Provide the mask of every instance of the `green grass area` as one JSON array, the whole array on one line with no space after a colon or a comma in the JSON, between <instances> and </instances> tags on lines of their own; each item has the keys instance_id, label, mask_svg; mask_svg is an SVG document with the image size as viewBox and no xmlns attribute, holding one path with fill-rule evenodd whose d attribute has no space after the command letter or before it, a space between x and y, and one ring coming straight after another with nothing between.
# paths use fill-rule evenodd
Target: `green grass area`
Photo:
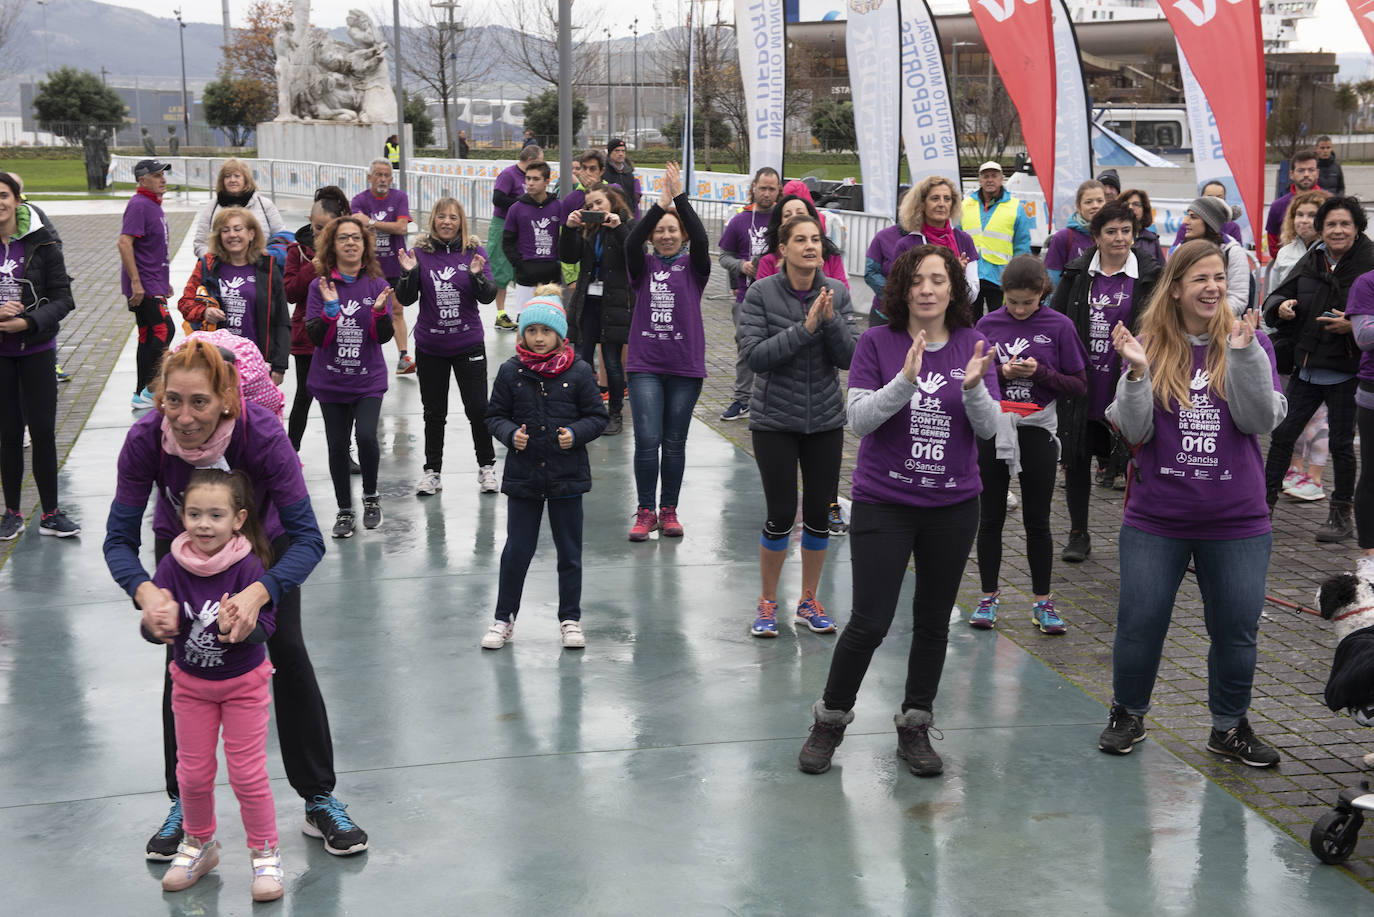
<instances>
[{"instance_id":1,"label":"green grass area","mask_svg":"<svg viewBox=\"0 0 1374 917\"><path fill-rule=\"evenodd\" d=\"M28 159L6 161L0 158L0 166L22 176L25 193L50 191L82 192L86 190L85 165L80 159Z\"/></svg>"}]
</instances>

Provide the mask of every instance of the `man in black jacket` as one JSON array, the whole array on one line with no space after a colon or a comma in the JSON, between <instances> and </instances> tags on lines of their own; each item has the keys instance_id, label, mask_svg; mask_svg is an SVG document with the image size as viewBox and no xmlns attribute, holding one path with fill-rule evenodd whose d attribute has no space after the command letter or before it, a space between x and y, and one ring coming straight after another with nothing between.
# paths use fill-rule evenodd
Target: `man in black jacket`
<instances>
[{"instance_id":1,"label":"man in black jacket","mask_svg":"<svg viewBox=\"0 0 1374 917\"><path fill-rule=\"evenodd\" d=\"M1327 134L1318 138L1315 149L1317 157L1318 174L1317 185L1335 196L1345 196L1345 185L1342 168L1334 156L1332 139Z\"/></svg>"}]
</instances>

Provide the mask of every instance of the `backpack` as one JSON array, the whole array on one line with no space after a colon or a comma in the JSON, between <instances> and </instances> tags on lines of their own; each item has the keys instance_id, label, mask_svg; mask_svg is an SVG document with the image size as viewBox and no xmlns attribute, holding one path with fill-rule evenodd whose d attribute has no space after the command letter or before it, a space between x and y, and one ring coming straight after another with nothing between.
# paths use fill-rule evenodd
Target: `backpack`
<instances>
[{"instance_id":1,"label":"backpack","mask_svg":"<svg viewBox=\"0 0 1374 917\"><path fill-rule=\"evenodd\" d=\"M179 349L190 339L199 339L233 353L235 365L238 373L240 393L245 400L254 402L271 411L279 420L283 420L284 394L271 379L270 370L254 342L228 331L222 329L211 331L198 330L190 333L173 346L173 350Z\"/></svg>"}]
</instances>

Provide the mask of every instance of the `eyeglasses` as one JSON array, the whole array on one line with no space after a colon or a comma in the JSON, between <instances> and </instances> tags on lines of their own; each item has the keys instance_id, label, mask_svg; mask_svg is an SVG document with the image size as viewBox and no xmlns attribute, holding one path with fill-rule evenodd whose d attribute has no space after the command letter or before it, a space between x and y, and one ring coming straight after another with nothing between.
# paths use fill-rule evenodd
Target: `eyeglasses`
<instances>
[{"instance_id":1,"label":"eyeglasses","mask_svg":"<svg viewBox=\"0 0 1374 917\"><path fill-rule=\"evenodd\" d=\"M362 235L355 233L340 233L336 235L335 240L339 242L346 242L350 241L357 242L362 241L363 237Z\"/></svg>"}]
</instances>

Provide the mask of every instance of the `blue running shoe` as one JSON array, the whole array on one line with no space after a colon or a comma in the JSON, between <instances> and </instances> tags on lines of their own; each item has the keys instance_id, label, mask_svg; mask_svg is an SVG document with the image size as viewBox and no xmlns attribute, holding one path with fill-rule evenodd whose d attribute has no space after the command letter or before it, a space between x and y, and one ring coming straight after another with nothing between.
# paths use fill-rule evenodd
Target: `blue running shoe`
<instances>
[{"instance_id":1,"label":"blue running shoe","mask_svg":"<svg viewBox=\"0 0 1374 917\"><path fill-rule=\"evenodd\" d=\"M813 633L833 633L836 629L834 622L825 612L823 607L812 591L807 590L798 604L796 611L796 620L805 623Z\"/></svg>"},{"instance_id":2,"label":"blue running shoe","mask_svg":"<svg viewBox=\"0 0 1374 917\"><path fill-rule=\"evenodd\" d=\"M301 831L308 836L323 839L326 851L337 856L351 855L367 849L368 835L346 813L346 805L330 794L316 795L306 804L305 821Z\"/></svg>"},{"instance_id":3,"label":"blue running shoe","mask_svg":"<svg viewBox=\"0 0 1374 917\"><path fill-rule=\"evenodd\" d=\"M757 616L751 628L752 635L758 637L772 638L778 636L776 619L777 605L776 601L770 601L760 597L757 608Z\"/></svg>"},{"instance_id":4,"label":"blue running shoe","mask_svg":"<svg viewBox=\"0 0 1374 917\"><path fill-rule=\"evenodd\" d=\"M169 861L174 858L184 837L182 807L179 799L175 799L161 827L149 840L146 847L146 859L153 861Z\"/></svg>"},{"instance_id":5,"label":"blue running shoe","mask_svg":"<svg viewBox=\"0 0 1374 917\"><path fill-rule=\"evenodd\" d=\"M979 629L993 629L999 607L998 593L983 596L970 616L969 621L970 626Z\"/></svg>"},{"instance_id":6,"label":"blue running shoe","mask_svg":"<svg viewBox=\"0 0 1374 917\"><path fill-rule=\"evenodd\" d=\"M1063 635L1066 631L1066 625L1060 616L1056 613L1052 598L1041 601L1035 602L1033 606L1033 621L1042 633L1050 635Z\"/></svg>"}]
</instances>

